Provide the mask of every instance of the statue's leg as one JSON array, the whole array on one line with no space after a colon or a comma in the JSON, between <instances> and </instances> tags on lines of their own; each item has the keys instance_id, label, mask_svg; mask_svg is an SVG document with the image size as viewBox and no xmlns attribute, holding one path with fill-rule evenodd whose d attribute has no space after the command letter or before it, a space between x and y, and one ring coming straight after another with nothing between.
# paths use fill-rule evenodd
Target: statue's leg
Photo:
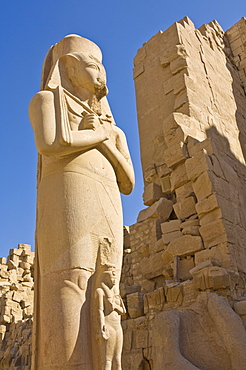
<instances>
[{"instance_id":1,"label":"statue's leg","mask_svg":"<svg viewBox=\"0 0 246 370\"><path fill-rule=\"evenodd\" d=\"M87 292L87 285L91 272L80 269L69 270L51 273L42 277L42 281L40 305L41 318L40 329L40 342L39 355L40 353L39 369L46 370L64 369L68 370L79 369L86 369L90 370L90 366L89 309L88 301L86 300Z\"/></svg>"}]
</instances>

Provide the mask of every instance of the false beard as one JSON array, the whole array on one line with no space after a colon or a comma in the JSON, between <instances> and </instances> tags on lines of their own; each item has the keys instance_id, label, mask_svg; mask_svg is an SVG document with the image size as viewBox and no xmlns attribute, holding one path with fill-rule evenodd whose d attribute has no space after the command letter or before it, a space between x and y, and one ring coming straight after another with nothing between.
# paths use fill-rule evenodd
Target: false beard
<instances>
[{"instance_id":1,"label":"false beard","mask_svg":"<svg viewBox=\"0 0 246 370\"><path fill-rule=\"evenodd\" d=\"M95 89L95 93L90 100L90 102L89 104L92 110L98 115L102 115L102 110L101 99L108 94L108 90L106 86L107 85L103 85L99 87L96 87Z\"/></svg>"}]
</instances>

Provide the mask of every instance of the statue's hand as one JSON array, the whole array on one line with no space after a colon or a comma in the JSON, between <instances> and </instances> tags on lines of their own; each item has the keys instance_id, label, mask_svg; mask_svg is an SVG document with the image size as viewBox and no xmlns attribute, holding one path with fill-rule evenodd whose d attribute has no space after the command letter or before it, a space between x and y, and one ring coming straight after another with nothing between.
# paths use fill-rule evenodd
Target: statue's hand
<instances>
[{"instance_id":1,"label":"statue's hand","mask_svg":"<svg viewBox=\"0 0 246 370\"><path fill-rule=\"evenodd\" d=\"M109 333L107 328L104 324L101 330L101 335L103 339L108 340L109 336Z\"/></svg>"},{"instance_id":2,"label":"statue's hand","mask_svg":"<svg viewBox=\"0 0 246 370\"><path fill-rule=\"evenodd\" d=\"M82 120L80 125L81 129L91 129L95 130L101 126L100 121L98 117L98 116L93 113L87 113L89 114L85 114Z\"/></svg>"}]
</instances>

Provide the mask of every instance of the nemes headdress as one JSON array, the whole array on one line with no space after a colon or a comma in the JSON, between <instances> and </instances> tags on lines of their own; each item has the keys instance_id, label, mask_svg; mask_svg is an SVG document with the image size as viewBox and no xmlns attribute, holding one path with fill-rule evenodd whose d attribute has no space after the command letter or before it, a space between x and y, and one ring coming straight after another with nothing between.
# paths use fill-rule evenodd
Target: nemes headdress
<instances>
[{"instance_id":1,"label":"nemes headdress","mask_svg":"<svg viewBox=\"0 0 246 370\"><path fill-rule=\"evenodd\" d=\"M91 56L96 59L100 62L102 62L102 53L99 47L95 43L90 40L74 34L65 36L60 42L52 46L51 46L47 54L43 65L41 85L42 90L48 87L54 88L55 86L59 84L59 78L58 67L59 59L63 56L69 54L78 53L82 53L86 55Z\"/></svg>"}]
</instances>

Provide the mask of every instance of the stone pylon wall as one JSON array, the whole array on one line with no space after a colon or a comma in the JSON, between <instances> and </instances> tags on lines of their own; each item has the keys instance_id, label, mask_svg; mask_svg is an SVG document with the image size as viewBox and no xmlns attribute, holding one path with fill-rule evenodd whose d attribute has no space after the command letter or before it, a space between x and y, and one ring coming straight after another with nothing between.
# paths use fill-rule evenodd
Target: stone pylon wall
<instances>
[{"instance_id":1,"label":"stone pylon wall","mask_svg":"<svg viewBox=\"0 0 246 370\"><path fill-rule=\"evenodd\" d=\"M245 158L246 102L245 90L246 72L245 58L246 18L242 19L225 33L215 20L197 30L187 16L164 32L160 32L143 45L135 57L134 69L142 164L145 185L143 196L144 204L148 207L139 213L137 223L125 231L126 246L122 279L122 292L128 308L128 315L123 322L124 340L123 368L142 369L246 369L246 359L243 348L246 344L246 336L243 324L246 312L246 206L245 184L246 178ZM241 315L243 322L235 312Z\"/></svg>"}]
</instances>

